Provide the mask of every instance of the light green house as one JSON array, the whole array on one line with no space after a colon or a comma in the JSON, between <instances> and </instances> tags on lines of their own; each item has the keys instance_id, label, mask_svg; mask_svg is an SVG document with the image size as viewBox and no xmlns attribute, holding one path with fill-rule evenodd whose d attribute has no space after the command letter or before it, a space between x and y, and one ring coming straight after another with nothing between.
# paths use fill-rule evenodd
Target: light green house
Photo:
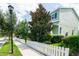
<instances>
[{"instance_id":1,"label":"light green house","mask_svg":"<svg viewBox=\"0 0 79 59\"><path fill-rule=\"evenodd\" d=\"M72 8L58 8L58 9L52 12L51 15L51 21L53 24L53 28L51 32L52 34L59 35L57 34L61 35L59 34L64 35L69 35L67 36L73 35L77 35L79 31L78 32L79 22L79 18L74 9Z\"/></svg>"}]
</instances>

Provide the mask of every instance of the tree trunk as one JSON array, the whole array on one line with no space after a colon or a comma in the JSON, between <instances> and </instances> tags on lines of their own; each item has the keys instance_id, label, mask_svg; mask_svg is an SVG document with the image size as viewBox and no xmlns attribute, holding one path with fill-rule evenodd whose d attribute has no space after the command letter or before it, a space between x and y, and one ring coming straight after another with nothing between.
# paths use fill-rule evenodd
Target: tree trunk
<instances>
[{"instance_id":1,"label":"tree trunk","mask_svg":"<svg viewBox=\"0 0 79 59\"><path fill-rule=\"evenodd\" d=\"M27 37L25 37L25 45L27 41Z\"/></svg>"}]
</instances>

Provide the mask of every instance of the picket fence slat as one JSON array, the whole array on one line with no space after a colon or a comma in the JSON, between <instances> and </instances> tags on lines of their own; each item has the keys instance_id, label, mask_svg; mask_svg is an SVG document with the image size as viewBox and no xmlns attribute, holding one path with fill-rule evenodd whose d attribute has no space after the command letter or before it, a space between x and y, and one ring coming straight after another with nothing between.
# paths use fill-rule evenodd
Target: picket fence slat
<instances>
[{"instance_id":1,"label":"picket fence slat","mask_svg":"<svg viewBox=\"0 0 79 59\"><path fill-rule=\"evenodd\" d=\"M47 44L37 42L33 41L27 41L27 45L43 53L49 56L69 56L69 48L60 47L56 46L51 46Z\"/></svg>"}]
</instances>

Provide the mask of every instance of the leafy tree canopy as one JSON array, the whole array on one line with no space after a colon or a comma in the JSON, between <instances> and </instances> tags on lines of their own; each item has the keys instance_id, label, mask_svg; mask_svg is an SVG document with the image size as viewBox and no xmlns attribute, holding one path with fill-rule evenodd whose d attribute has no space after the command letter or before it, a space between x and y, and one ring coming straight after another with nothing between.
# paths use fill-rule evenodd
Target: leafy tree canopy
<instances>
[{"instance_id":1,"label":"leafy tree canopy","mask_svg":"<svg viewBox=\"0 0 79 59\"><path fill-rule=\"evenodd\" d=\"M45 11L47 10L41 5L43 4L39 4L39 8L37 8L35 12L32 12L31 10L30 14L32 17L32 22L29 24L32 26L31 28L31 32L30 36L31 34L31 39L37 41L41 41L39 42L47 41L45 39L47 38L45 38L47 35L51 30L51 22L50 24L51 19L50 12Z\"/></svg>"}]
</instances>

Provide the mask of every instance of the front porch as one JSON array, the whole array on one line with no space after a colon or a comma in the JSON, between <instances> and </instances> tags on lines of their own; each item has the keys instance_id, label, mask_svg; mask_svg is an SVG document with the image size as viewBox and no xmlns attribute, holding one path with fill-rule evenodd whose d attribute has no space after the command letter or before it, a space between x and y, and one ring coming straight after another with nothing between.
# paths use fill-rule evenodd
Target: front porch
<instances>
[{"instance_id":1,"label":"front porch","mask_svg":"<svg viewBox=\"0 0 79 59\"><path fill-rule=\"evenodd\" d=\"M52 30L53 34L58 34L58 26L56 25L54 25Z\"/></svg>"},{"instance_id":2,"label":"front porch","mask_svg":"<svg viewBox=\"0 0 79 59\"><path fill-rule=\"evenodd\" d=\"M58 35L56 34L60 34L58 33L59 31L59 26L58 25L54 25L52 31L51 30L52 34Z\"/></svg>"}]
</instances>

